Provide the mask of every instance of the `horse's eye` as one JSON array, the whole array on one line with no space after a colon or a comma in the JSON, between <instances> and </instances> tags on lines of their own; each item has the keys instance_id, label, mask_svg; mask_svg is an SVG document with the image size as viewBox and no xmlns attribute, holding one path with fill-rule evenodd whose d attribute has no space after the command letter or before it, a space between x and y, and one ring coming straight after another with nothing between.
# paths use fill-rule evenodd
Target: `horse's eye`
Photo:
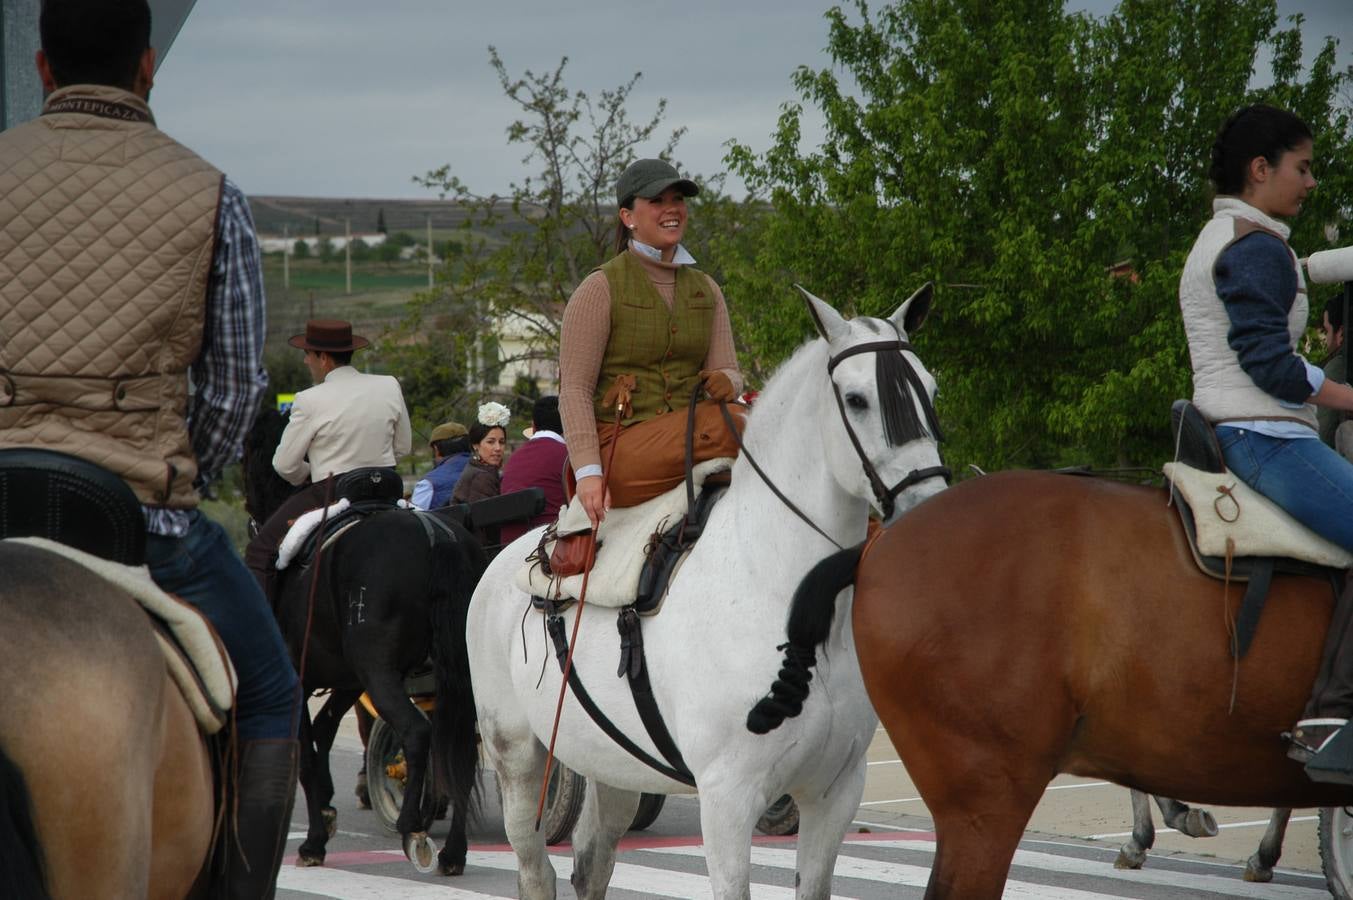
<instances>
[{"instance_id":1,"label":"horse's eye","mask_svg":"<svg viewBox=\"0 0 1353 900\"><path fill-rule=\"evenodd\" d=\"M860 411L868 409L869 404L865 397L857 393L848 393L845 398L845 404L853 410Z\"/></svg>"}]
</instances>

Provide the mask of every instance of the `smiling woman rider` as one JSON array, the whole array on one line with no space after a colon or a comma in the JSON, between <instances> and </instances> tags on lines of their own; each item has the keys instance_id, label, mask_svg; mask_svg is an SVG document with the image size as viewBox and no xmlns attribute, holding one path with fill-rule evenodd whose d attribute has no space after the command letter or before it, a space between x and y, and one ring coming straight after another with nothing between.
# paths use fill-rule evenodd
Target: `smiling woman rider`
<instances>
[{"instance_id":1,"label":"smiling woman rider","mask_svg":"<svg viewBox=\"0 0 1353 900\"><path fill-rule=\"evenodd\" d=\"M742 388L725 299L712 279L692 267L695 261L681 244L688 218L686 200L700 189L663 160L647 159L630 164L617 181L617 255L583 279L566 305L561 334L560 369L560 410L579 499L594 525L604 517L606 508L634 506L677 485L683 478L687 403L698 384L709 398L696 405L694 461L737 455L737 442L724 420L716 401L735 401ZM603 401L620 374L636 378L631 415L616 428L614 405ZM615 442L614 460L603 491L603 454ZM746 408L733 404L729 408L740 432Z\"/></svg>"},{"instance_id":2,"label":"smiling woman rider","mask_svg":"<svg viewBox=\"0 0 1353 900\"><path fill-rule=\"evenodd\" d=\"M1312 133L1300 117L1273 107L1256 104L1236 112L1222 127L1212 149L1210 176L1217 190L1212 216L1188 256L1180 284L1180 300L1193 368L1193 403L1215 427L1227 466L1233 474L1315 532L1346 549L1353 550L1353 465L1318 439L1316 405L1353 411L1353 388L1330 380L1297 353L1298 343L1308 325L1308 301L1299 259L1287 242L1291 228L1281 220L1297 216L1308 193L1315 188ZM1326 644L1325 661L1303 718L1293 730L1289 756L1307 762L1353 713L1353 641L1345 640L1353 628L1353 598L1347 590L1337 607ZM1331 780L1307 768L1314 779Z\"/></svg>"}]
</instances>

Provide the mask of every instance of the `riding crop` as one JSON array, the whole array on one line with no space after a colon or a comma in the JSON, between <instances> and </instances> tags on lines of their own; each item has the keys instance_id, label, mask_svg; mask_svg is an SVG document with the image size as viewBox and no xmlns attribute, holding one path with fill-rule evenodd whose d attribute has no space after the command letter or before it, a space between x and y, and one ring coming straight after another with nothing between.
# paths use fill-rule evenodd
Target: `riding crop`
<instances>
[{"instance_id":1,"label":"riding crop","mask_svg":"<svg viewBox=\"0 0 1353 900\"><path fill-rule=\"evenodd\" d=\"M576 646L590 573L594 560L597 544L598 525L593 525L588 535L588 541L583 570L583 579L577 602L574 623L563 668L559 695L547 751L546 763L539 796L535 828L536 832L540 830L554 756L554 752L564 699L568 688L574 650ZM621 418L630 411L633 380L631 376L619 375L612 389L615 394L615 433L603 472L601 484L603 503L620 434Z\"/></svg>"}]
</instances>

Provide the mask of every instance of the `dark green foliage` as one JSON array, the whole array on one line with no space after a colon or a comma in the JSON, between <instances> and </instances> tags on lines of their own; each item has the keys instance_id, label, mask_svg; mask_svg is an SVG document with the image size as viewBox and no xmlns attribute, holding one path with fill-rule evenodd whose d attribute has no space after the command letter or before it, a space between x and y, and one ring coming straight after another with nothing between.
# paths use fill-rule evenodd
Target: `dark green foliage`
<instances>
[{"instance_id":1,"label":"dark green foliage","mask_svg":"<svg viewBox=\"0 0 1353 900\"><path fill-rule=\"evenodd\" d=\"M734 252L722 254L736 333L758 369L777 362L810 332L807 317L788 285L794 280L852 313L886 314L925 280L937 282L936 303L917 343L941 385L939 405L955 469L971 462L987 468L1084 462L1155 465L1169 454L1169 402L1190 393L1188 359L1177 302L1178 277L1186 254L1211 209L1205 162L1217 128L1232 110L1259 99L1291 107L1315 129L1319 188L1295 225L1292 244L1303 254L1328 246L1323 227L1346 216L1353 193L1348 167L1353 159L1348 112L1338 99L1350 76L1334 69L1334 46L1327 42L1308 71L1300 71L1300 20L1279 29L1274 0L1128 0L1106 19L1066 13L1060 0L900 0L875 12L858 2L828 11L831 70L799 69L792 78L803 104L817 107L827 119L827 142L813 151L800 147L801 104L786 105L770 149L761 155L734 143L727 162L775 212ZM1267 44L1273 54L1271 86L1249 90L1256 55Z\"/></svg>"}]
</instances>

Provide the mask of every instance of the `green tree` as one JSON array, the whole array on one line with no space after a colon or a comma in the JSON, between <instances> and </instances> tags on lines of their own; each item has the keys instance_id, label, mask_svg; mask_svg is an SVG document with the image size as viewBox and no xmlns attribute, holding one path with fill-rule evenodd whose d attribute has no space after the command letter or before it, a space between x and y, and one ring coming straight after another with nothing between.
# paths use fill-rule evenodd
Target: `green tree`
<instances>
[{"instance_id":1,"label":"green tree","mask_svg":"<svg viewBox=\"0 0 1353 900\"><path fill-rule=\"evenodd\" d=\"M295 241L292 249L294 257L298 259L307 259L310 255L310 249L308 244L304 239L299 239Z\"/></svg>"},{"instance_id":2,"label":"green tree","mask_svg":"<svg viewBox=\"0 0 1353 900\"><path fill-rule=\"evenodd\" d=\"M378 213L376 225L376 231L381 234L388 234L388 230L386 224L383 207L378 209Z\"/></svg>"},{"instance_id":3,"label":"green tree","mask_svg":"<svg viewBox=\"0 0 1353 900\"><path fill-rule=\"evenodd\" d=\"M1168 454L1168 404L1189 392L1189 365L1177 304L1177 284L1184 257L1211 209L1205 162L1216 130L1234 108L1261 99L1291 107L1316 129L1322 182L1294 231L1293 244L1304 253L1327 245L1322 226L1346 215L1351 193L1349 117L1337 97L1350 75L1335 68L1333 43L1327 40L1307 72L1300 70L1301 19L1280 30L1274 0L1126 0L1107 18L1065 13L1061 0L899 0L875 12L860 1L828 12L830 70L799 69L792 78L801 100L826 116L826 142L813 152L799 147L803 104L787 104L768 152L734 144L727 161L773 209L750 254L729 256L728 293L761 297L757 308L732 304L736 330L756 360L778 361L809 328L788 284L796 279L832 302L864 314L883 314L925 280L937 282L935 311L916 341L941 382L940 409L948 430L950 464L994 467L1084 462L1155 465ZM1264 88L1250 87L1258 52L1272 51L1272 78Z\"/></svg>"},{"instance_id":4,"label":"green tree","mask_svg":"<svg viewBox=\"0 0 1353 900\"><path fill-rule=\"evenodd\" d=\"M406 376L404 386L411 405L437 420L448 411L468 407L487 392L509 400L511 392L497 387L503 366L508 363L557 360L559 327L566 300L583 277L613 253L615 209L611 190L620 173L641 152L649 156L654 141L663 140L658 154L670 159L683 129L658 137L665 101L643 123L631 121L626 107L640 74L594 97L565 86L566 58L547 73L512 76L494 48L489 48L490 61L505 95L517 106L520 117L508 128L507 143L524 149L523 163L533 172L502 196L477 194L460 181L448 165L413 180L445 197L453 197L465 210L458 237L435 248L442 261L435 288L416 296L399 326L388 334L382 346L393 371L413 373L424 368L438 377Z\"/></svg>"}]
</instances>

